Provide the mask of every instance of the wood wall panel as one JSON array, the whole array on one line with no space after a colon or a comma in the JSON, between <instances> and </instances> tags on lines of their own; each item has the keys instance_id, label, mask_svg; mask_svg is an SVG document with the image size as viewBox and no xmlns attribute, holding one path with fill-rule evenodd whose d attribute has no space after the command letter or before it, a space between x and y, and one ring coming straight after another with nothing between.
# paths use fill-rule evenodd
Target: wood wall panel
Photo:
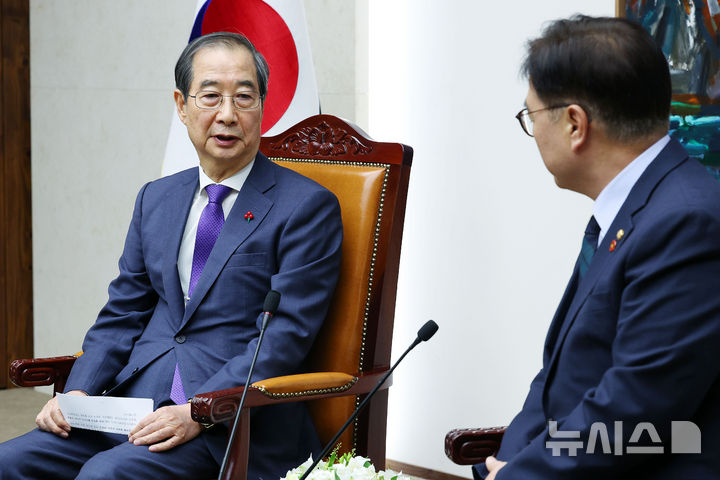
<instances>
[{"instance_id":1,"label":"wood wall panel","mask_svg":"<svg viewBox=\"0 0 720 480\"><path fill-rule=\"evenodd\" d=\"M0 388L10 386L6 367L12 359L32 356L33 347L31 199L30 140L29 17L29 0L0 0L0 49L1 53L0 72L0 161L2 176L0 183L0 333Z\"/></svg>"},{"instance_id":2,"label":"wood wall panel","mask_svg":"<svg viewBox=\"0 0 720 480\"><path fill-rule=\"evenodd\" d=\"M4 372L4 365L8 358L7 349L8 337L6 289L7 285L6 248L6 240L9 234L6 220L8 211L6 197L6 186L5 155L3 146L5 139L4 130L5 110L2 100L5 94L0 90L0 173L2 177L0 181L0 233L3 233L0 237L0 372ZM5 64L3 51L4 15L5 0L0 0L0 88L2 88L2 80L5 74ZM5 388L8 382L5 373L0 373L0 388Z\"/></svg>"}]
</instances>

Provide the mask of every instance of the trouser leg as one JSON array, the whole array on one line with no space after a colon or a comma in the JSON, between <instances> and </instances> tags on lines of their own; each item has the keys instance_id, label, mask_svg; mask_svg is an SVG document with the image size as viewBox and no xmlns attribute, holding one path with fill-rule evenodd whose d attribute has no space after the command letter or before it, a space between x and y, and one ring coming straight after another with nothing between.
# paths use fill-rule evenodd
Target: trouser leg
<instances>
[{"instance_id":1,"label":"trouser leg","mask_svg":"<svg viewBox=\"0 0 720 480\"><path fill-rule=\"evenodd\" d=\"M202 434L191 441L177 446L167 452L150 452L147 446L136 446L126 441L108 450L98 453L85 463L77 477L78 480L122 480L151 479L155 480L202 479L214 478L218 474L219 466L210 453Z\"/></svg>"},{"instance_id":2,"label":"trouser leg","mask_svg":"<svg viewBox=\"0 0 720 480\"><path fill-rule=\"evenodd\" d=\"M69 438L64 439L53 434L36 429L24 435L0 444L0 480L59 479L74 479L85 462L100 451L111 448L119 443L127 442L127 436L110 434L79 429L72 429Z\"/></svg>"}]
</instances>

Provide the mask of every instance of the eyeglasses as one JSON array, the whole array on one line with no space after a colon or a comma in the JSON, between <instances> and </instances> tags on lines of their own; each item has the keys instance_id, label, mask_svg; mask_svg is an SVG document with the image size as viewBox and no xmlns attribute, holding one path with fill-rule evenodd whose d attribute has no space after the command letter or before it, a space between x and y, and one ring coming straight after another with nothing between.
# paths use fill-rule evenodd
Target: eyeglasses
<instances>
[{"instance_id":1,"label":"eyeglasses","mask_svg":"<svg viewBox=\"0 0 720 480\"><path fill-rule=\"evenodd\" d=\"M195 95L189 95L189 97L194 98L196 106L201 109L208 110L214 110L221 107L225 97L232 98L232 102L235 108L239 110L251 110L257 108L260 104L261 97L257 92L251 91L242 91L238 92L233 95L223 95L214 91L200 91Z\"/></svg>"},{"instance_id":2,"label":"eyeglasses","mask_svg":"<svg viewBox=\"0 0 720 480\"><path fill-rule=\"evenodd\" d=\"M572 104L568 103L560 104L547 107L531 111L525 108L519 112L515 117L519 122L524 132L530 137L534 137L533 132L533 121L530 115L538 112L560 108L566 107Z\"/></svg>"}]
</instances>

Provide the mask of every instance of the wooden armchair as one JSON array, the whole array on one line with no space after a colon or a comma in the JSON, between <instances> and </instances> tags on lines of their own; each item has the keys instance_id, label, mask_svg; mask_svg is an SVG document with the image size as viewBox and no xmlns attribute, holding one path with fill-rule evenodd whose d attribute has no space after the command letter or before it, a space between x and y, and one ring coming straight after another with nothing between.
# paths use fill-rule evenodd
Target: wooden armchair
<instances>
[{"instance_id":1,"label":"wooden armchair","mask_svg":"<svg viewBox=\"0 0 720 480\"><path fill-rule=\"evenodd\" d=\"M281 377L254 382L247 394L236 438L229 439L232 445L227 478L244 479L247 471L249 430L249 408L283 402L307 401L322 443L328 442L349 417L362 398L389 368L398 271L407 191L413 149L400 144L374 142L358 129L333 116L319 115L307 119L281 134L261 140L261 151L274 161L313 179L335 193L341 205L344 233L340 279L328 316L310 353L311 371L322 372ZM343 452L355 448L356 452L372 459L376 467L384 468L389 380L373 399L363 413L341 439ZM17 360L11 364L11 379L19 386L55 385L55 391L61 392L75 356L47 359ZM244 387L195 395L192 401L192 418L203 423L217 423L232 420Z\"/></svg>"}]
</instances>

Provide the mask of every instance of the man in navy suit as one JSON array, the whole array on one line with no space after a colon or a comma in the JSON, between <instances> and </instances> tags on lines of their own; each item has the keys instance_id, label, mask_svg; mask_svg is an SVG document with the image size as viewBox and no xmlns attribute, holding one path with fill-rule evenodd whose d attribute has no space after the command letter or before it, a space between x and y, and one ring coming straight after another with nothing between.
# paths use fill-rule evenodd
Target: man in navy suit
<instances>
[{"instance_id":1,"label":"man in navy suit","mask_svg":"<svg viewBox=\"0 0 720 480\"><path fill-rule=\"evenodd\" d=\"M70 428L53 398L37 416L38 429L0 445L0 479L22 478L137 479L209 478L217 474L227 439L227 429L221 425L206 430L191 419L188 399L198 393L239 386L245 382L258 339L263 299L271 288L282 294L278 311L267 328L253 379L302 372L304 359L326 315L339 273L342 228L338 200L327 190L308 179L272 163L258 151L264 102L268 83L268 65L248 40L240 35L222 33L203 36L188 45L177 62L175 100L178 112L198 153L200 166L147 184L140 190L119 267L120 275L109 286L109 299L83 342L83 355L75 362L65 390L72 395L108 395L153 398L155 410L135 426L128 437ZM252 413L249 478L277 478L319 450L319 441L303 404L286 404L278 407L260 408ZM203 216L211 209L215 234L208 248L201 238L209 230Z\"/></svg>"},{"instance_id":2,"label":"man in navy suit","mask_svg":"<svg viewBox=\"0 0 720 480\"><path fill-rule=\"evenodd\" d=\"M523 70L529 80L526 108L517 115L525 132L534 137L543 160L559 187L582 193L596 201L576 267L546 337L542 368L532 383L524 407L508 427L497 455L472 469L477 479L488 473L487 479L720 479L720 362L718 355L720 335L720 185L667 134L671 92L668 65L659 47L641 27L624 19L578 17L549 24L541 37L531 42Z\"/></svg>"}]
</instances>

